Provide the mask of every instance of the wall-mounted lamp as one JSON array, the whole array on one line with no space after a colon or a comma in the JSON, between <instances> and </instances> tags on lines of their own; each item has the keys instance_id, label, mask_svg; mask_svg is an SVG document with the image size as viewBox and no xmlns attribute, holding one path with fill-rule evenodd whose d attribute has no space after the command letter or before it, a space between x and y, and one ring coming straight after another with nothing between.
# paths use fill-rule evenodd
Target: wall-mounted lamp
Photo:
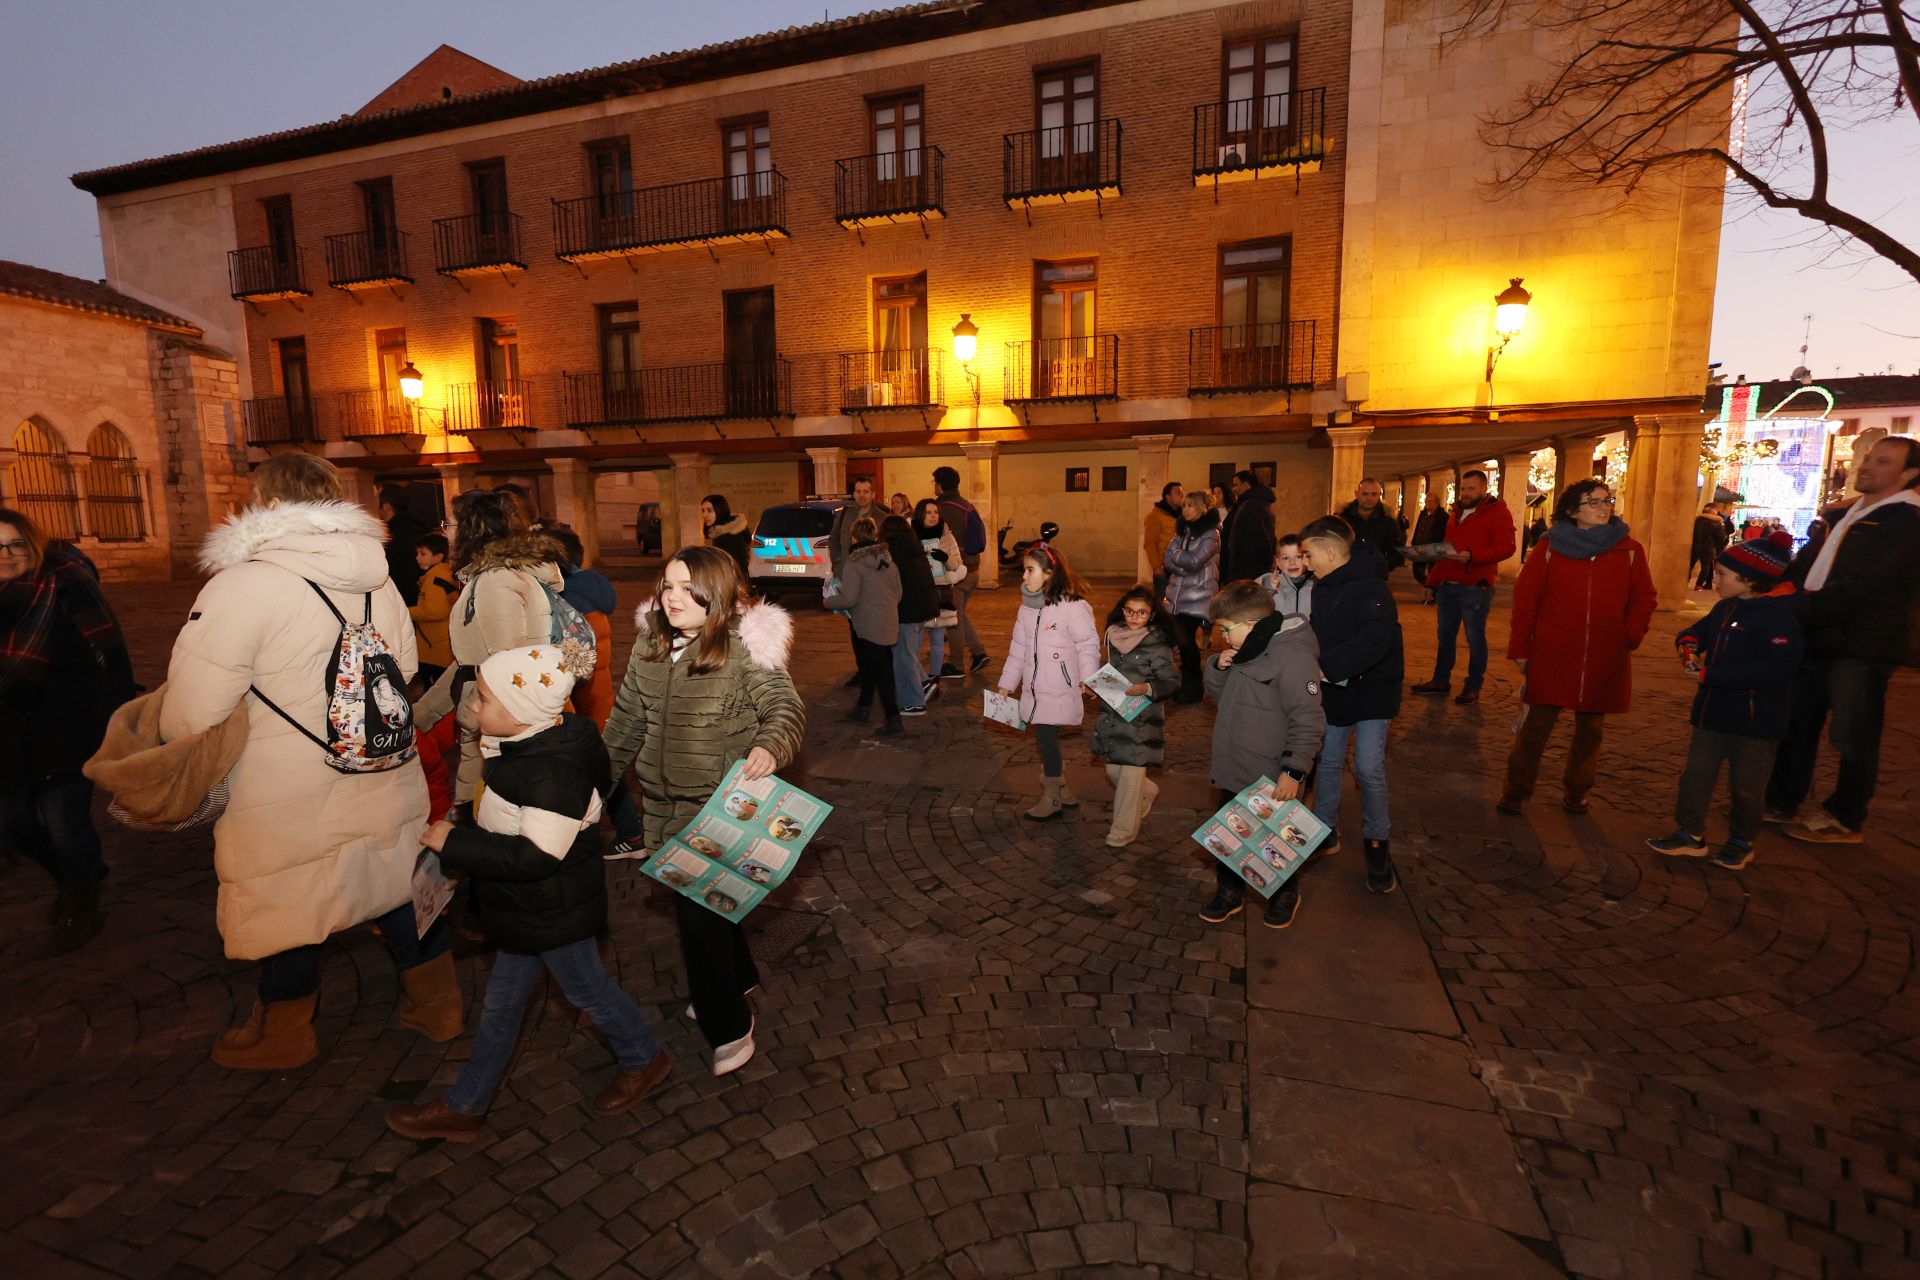
<instances>
[{"instance_id":1,"label":"wall-mounted lamp","mask_svg":"<svg viewBox=\"0 0 1920 1280\"><path fill-rule=\"evenodd\" d=\"M981 397L981 383L979 373L971 366L977 352L978 327L970 319L970 313L962 313L960 320L952 329L955 356L961 363L962 371L972 390L974 409L974 426L978 426Z\"/></svg>"},{"instance_id":2,"label":"wall-mounted lamp","mask_svg":"<svg viewBox=\"0 0 1920 1280\"><path fill-rule=\"evenodd\" d=\"M424 391L424 378L416 366L409 359L398 372L399 389L404 399L416 403L421 399Z\"/></svg>"},{"instance_id":3,"label":"wall-mounted lamp","mask_svg":"<svg viewBox=\"0 0 1920 1280\"><path fill-rule=\"evenodd\" d=\"M1508 287L1495 296L1494 330L1498 342L1488 347L1484 378L1488 388L1488 407L1490 416L1498 412L1493 406L1493 380L1498 358L1524 327L1532 294L1522 286L1522 277L1512 277Z\"/></svg>"}]
</instances>

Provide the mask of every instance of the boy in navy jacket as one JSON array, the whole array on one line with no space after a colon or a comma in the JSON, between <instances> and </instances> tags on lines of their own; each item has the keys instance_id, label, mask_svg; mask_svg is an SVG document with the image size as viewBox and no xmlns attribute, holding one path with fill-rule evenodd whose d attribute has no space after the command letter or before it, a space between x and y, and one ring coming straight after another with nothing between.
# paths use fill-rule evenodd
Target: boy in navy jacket
<instances>
[{"instance_id":1,"label":"boy in navy jacket","mask_svg":"<svg viewBox=\"0 0 1920 1280\"><path fill-rule=\"evenodd\" d=\"M1727 764L1731 802L1729 841L1710 858L1717 865L1737 872L1753 859L1753 841L1761 827L1766 784L1779 742L1788 732L1793 680L1805 647L1798 590L1785 579L1793 539L1782 529L1766 538L1733 544L1717 558L1712 581L1720 603L1675 640L1688 671L1697 673L1700 684L1691 713L1694 730L1676 801L1677 830L1647 844L1668 856L1706 856L1706 815L1722 762Z\"/></svg>"}]
</instances>

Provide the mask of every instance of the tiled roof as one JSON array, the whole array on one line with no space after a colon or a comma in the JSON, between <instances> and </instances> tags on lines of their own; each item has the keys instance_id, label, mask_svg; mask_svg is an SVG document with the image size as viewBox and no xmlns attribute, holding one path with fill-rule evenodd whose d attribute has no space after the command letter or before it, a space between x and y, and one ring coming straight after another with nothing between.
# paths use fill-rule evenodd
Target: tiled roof
<instances>
[{"instance_id":1,"label":"tiled roof","mask_svg":"<svg viewBox=\"0 0 1920 1280\"><path fill-rule=\"evenodd\" d=\"M75 173L71 180L78 188L100 197L410 137L550 111L659 89L850 55L1120 4L1128 0L930 0L912 4L515 84L415 106L403 106L136 162Z\"/></svg>"},{"instance_id":2,"label":"tiled roof","mask_svg":"<svg viewBox=\"0 0 1920 1280\"><path fill-rule=\"evenodd\" d=\"M191 322L114 290L107 285L12 261L0 260L0 295L24 298L56 306L118 317L158 327L199 334L203 331Z\"/></svg>"},{"instance_id":3,"label":"tiled roof","mask_svg":"<svg viewBox=\"0 0 1920 1280\"><path fill-rule=\"evenodd\" d=\"M1824 388L1834 396L1836 415L1877 407L1920 405L1920 375L1900 375L1882 374L1813 379L1813 385ZM1764 412L1778 405L1802 384L1790 379L1747 384L1757 388L1755 400L1759 412ZM1702 406L1708 413L1719 413L1726 387L1709 387ZM1786 410L1790 414L1819 408L1819 401L1808 396L1797 401Z\"/></svg>"}]
</instances>

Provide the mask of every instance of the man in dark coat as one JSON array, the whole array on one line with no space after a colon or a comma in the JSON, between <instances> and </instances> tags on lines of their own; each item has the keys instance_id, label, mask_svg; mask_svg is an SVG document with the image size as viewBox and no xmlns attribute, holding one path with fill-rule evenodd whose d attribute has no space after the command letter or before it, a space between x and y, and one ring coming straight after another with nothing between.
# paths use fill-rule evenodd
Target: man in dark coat
<instances>
[{"instance_id":1,"label":"man in dark coat","mask_svg":"<svg viewBox=\"0 0 1920 1280\"><path fill-rule=\"evenodd\" d=\"M1697 568L1697 574L1693 574L1693 584L1696 589L1709 589L1712 585L1712 571L1718 556L1728 546L1729 536L1727 527L1720 514L1720 505L1710 502L1695 519L1692 532L1690 570Z\"/></svg>"},{"instance_id":2,"label":"man in dark coat","mask_svg":"<svg viewBox=\"0 0 1920 1280\"><path fill-rule=\"evenodd\" d=\"M1235 580L1255 581L1273 568L1276 540L1273 510L1274 494L1270 488L1258 480L1250 469L1235 473L1230 484L1233 500L1222 529L1219 578L1222 585Z\"/></svg>"},{"instance_id":3,"label":"man in dark coat","mask_svg":"<svg viewBox=\"0 0 1920 1280\"><path fill-rule=\"evenodd\" d=\"M1803 547L1788 576L1807 593L1806 622L1808 659L1796 680L1789 729L1777 755L1767 790L1766 819L1795 839L1818 843L1859 843L1879 771L1879 748L1888 684L1897 665L1914 663L1913 613L1920 602L1920 440L1894 436L1878 441L1857 464L1854 485L1862 496L1850 506L1825 513L1832 530L1818 550ZM1822 729L1830 715L1839 768L1835 789L1809 819L1796 821L1797 809L1810 793Z\"/></svg>"},{"instance_id":4,"label":"man in dark coat","mask_svg":"<svg viewBox=\"0 0 1920 1280\"><path fill-rule=\"evenodd\" d=\"M432 531L426 522L417 517L410 509L410 495L403 485L390 484L380 487L378 516L386 523L389 535L385 550L390 576L409 608L418 603L419 583L423 573L416 560L416 550L419 539Z\"/></svg>"},{"instance_id":5,"label":"man in dark coat","mask_svg":"<svg viewBox=\"0 0 1920 1280\"><path fill-rule=\"evenodd\" d=\"M1382 485L1375 478L1365 478L1357 486L1354 499L1338 512L1353 531L1357 540L1370 544L1379 554L1379 563L1383 574L1389 574L1404 563L1397 550L1403 540L1400 525L1384 506Z\"/></svg>"}]
</instances>

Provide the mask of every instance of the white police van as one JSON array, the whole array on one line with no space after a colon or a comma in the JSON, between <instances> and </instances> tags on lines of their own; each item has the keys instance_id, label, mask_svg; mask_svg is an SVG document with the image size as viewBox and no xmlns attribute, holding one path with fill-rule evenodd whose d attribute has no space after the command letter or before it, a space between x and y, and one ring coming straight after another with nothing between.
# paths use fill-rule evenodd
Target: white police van
<instances>
[{"instance_id":1,"label":"white police van","mask_svg":"<svg viewBox=\"0 0 1920 1280\"><path fill-rule=\"evenodd\" d=\"M752 587L763 596L803 591L818 599L824 582L831 575L830 534L836 513L852 499L844 497L816 498L770 507L761 513L750 544L749 573Z\"/></svg>"}]
</instances>

